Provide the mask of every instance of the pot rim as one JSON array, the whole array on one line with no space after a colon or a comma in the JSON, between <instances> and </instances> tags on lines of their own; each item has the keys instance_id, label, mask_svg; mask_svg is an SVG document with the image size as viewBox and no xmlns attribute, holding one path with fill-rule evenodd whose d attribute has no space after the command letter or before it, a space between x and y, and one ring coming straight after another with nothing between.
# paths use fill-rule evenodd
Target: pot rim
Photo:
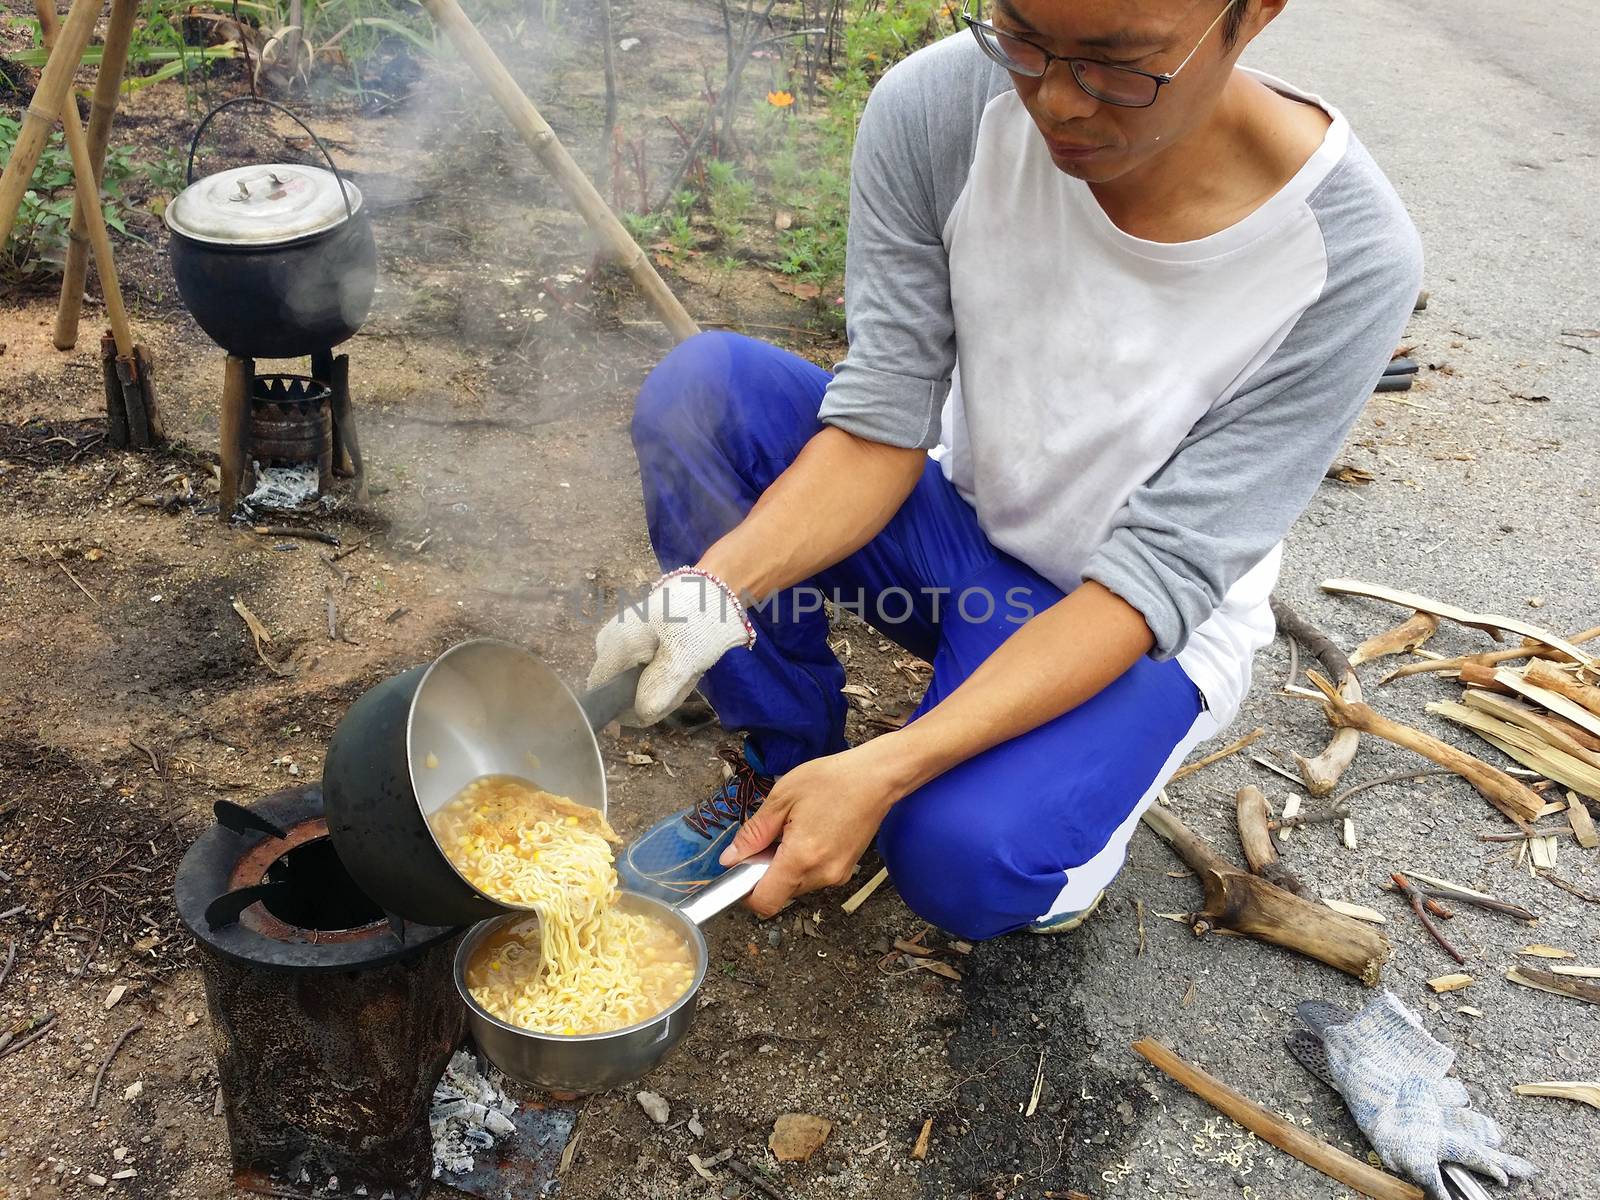
<instances>
[{"instance_id":1,"label":"pot rim","mask_svg":"<svg viewBox=\"0 0 1600 1200\"><path fill-rule=\"evenodd\" d=\"M697 955L695 975L690 985L679 998L655 1015L625 1027L591 1034L559 1034L542 1032L511 1024L491 1014L473 996L465 978L466 965L472 953L495 928L510 921L524 919L533 910L519 910L481 921L473 925L459 943L454 956L453 973L457 991L470 1014L510 1034L537 1042L560 1044L598 1043L627 1036L668 1020L679 1010L694 1000L704 982L709 962L709 948L701 928L676 910L674 906L638 892L623 890L618 895L650 906L661 913L669 914L681 927Z\"/></svg>"},{"instance_id":2,"label":"pot rim","mask_svg":"<svg viewBox=\"0 0 1600 1200\"><path fill-rule=\"evenodd\" d=\"M189 242L196 246L230 252L274 251L298 247L324 239L358 223L370 227L360 191L355 184L346 181L345 186L351 194L351 212L339 216L336 220L317 229L285 239L252 241L206 237L182 228L173 222L174 203L169 203L162 213L163 222L173 237Z\"/></svg>"},{"instance_id":3,"label":"pot rim","mask_svg":"<svg viewBox=\"0 0 1600 1200\"><path fill-rule=\"evenodd\" d=\"M417 708L431 677L448 658L472 648L490 646L522 656L547 671L571 702L575 711L581 712L581 706L571 690L547 664L518 645L498 638L474 638L455 644L434 659L418 681L408 704L406 722L406 753L407 779L415 806L440 859L474 894L511 915L524 915L534 912L532 906L502 899L485 892L464 875L443 849L421 804L413 739ZM600 766L601 802L598 808L603 819L608 814L603 760L593 729L589 729L590 739ZM532 786L538 786L534 780L524 780Z\"/></svg>"}]
</instances>

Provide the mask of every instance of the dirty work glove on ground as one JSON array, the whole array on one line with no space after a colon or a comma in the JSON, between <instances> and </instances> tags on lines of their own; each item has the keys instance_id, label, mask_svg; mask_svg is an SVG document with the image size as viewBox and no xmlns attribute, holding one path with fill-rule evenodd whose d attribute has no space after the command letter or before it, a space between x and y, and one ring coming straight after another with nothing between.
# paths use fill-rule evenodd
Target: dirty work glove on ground
<instances>
[{"instance_id":1,"label":"dirty work glove on ground","mask_svg":"<svg viewBox=\"0 0 1600 1200\"><path fill-rule=\"evenodd\" d=\"M1494 1121L1472 1111L1464 1084L1447 1076L1455 1053L1428 1034L1417 1016L1386 990L1355 1015L1334 1005L1312 1001L1298 1005L1297 1014L1320 1041L1326 1062L1314 1062L1313 1035L1300 1031L1288 1041L1293 1054L1340 1093L1356 1122L1386 1166L1423 1187L1436 1200L1452 1200L1441 1177L1440 1162L1455 1162L1507 1185L1509 1177L1529 1178L1538 1170L1527 1160L1497 1150L1504 1136Z\"/></svg>"},{"instance_id":2,"label":"dirty work glove on ground","mask_svg":"<svg viewBox=\"0 0 1600 1200\"><path fill-rule=\"evenodd\" d=\"M637 687L633 709L620 719L627 725L652 725L678 707L694 688L701 676L731 648L753 646L756 633L741 602L730 587L709 573L684 566L660 577L643 603L628 606L601 627L596 639L596 659L587 684L592 689L638 664L647 664Z\"/></svg>"}]
</instances>

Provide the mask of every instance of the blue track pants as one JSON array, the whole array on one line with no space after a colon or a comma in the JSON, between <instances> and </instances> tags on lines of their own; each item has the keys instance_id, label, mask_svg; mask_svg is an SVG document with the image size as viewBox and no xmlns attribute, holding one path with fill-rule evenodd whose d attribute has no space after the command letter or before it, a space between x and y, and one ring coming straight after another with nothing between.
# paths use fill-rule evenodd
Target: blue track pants
<instances>
[{"instance_id":1,"label":"blue track pants","mask_svg":"<svg viewBox=\"0 0 1600 1200\"><path fill-rule=\"evenodd\" d=\"M1176 661L1144 658L1096 696L1064 715L958 765L897 803L881 828L877 846L904 901L926 921L970 940L992 937L1049 916L1083 909L1120 869L1138 816L1193 746L1217 730L1199 692ZM988 542L973 511L930 459L914 491L884 529L862 549L753 613L759 636L752 651L730 651L700 684L725 728L744 730L766 769L777 775L804 761L845 749L845 672L828 647L828 623L819 595L857 610L886 637L933 664L931 683L916 713L925 712L961 684L1027 617L1063 598L1059 589ZM651 540L664 569L690 564L739 521L821 427L817 415L829 375L803 359L754 339L706 332L681 344L648 376L632 424Z\"/></svg>"}]
</instances>

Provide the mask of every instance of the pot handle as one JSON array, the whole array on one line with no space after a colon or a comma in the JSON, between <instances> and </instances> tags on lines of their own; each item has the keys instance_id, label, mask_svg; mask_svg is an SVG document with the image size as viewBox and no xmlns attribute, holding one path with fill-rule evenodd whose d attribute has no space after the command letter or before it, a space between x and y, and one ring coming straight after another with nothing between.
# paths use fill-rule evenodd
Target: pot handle
<instances>
[{"instance_id":1,"label":"pot handle","mask_svg":"<svg viewBox=\"0 0 1600 1200\"><path fill-rule=\"evenodd\" d=\"M285 114L305 131L322 154L339 185L346 209L348 219L353 219L353 211L345 180L334 163L327 148L310 127L290 109L279 103L258 96L241 96L224 101L216 106L202 118L192 138L188 154L186 170L186 185L194 182L193 163L200 139L205 129L214 118L225 109L238 104L253 103L268 106Z\"/></svg>"},{"instance_id":2,"label":"pot handle","mask_svg":"<svg viewBox=\"0 0 1600 1200\"><path fill-rule=\"evenodd\" d=\"M761 852L727 870L724 874L676 906L677 911L699 926L750 894L771 865L775 852L770 849Z\"/></svg>"},{"instance_id":3,"label":"pot handle","mask_svg":"<svg viewBox=\"0 0 1600 1200\"><path fill-rule=\"evenodd\" d=\"M644 665L640 664L627 670L579 697L579 703L592 729L598 731L616 719L632 706Z\"/></svg>"}]
</instances>

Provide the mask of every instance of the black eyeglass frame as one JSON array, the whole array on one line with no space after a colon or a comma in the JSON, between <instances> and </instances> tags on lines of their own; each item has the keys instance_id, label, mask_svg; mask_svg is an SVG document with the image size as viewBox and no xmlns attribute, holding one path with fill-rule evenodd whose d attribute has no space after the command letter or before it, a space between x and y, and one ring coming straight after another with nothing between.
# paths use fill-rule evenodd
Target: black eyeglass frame
<instances>
[{"instance_id":1,"label":"black eyeglass frame","mask_svg":"<svg viewBox=\"0 0 1600 1200\"><path fill-rule=\"evenodd\" d=\"M1237 0L1229 0L1183 61L1170 72L1156 73L1088 57L1057 55L1025 37L1000 30L973 15L970 9L962 10L961 19L972 32L984 55L1008 71L1030 78L1044 78L1053 62L1064 62L1080 89L1097 101L1119 107L1138 109L1152 106L1159 97L1161 88L1171 83L1196 55L1222 20L1236 5ZM1153 81L1154 86L1149 100L1141 104L1111 98L1093 89L1085 83L1080 73L1081 64ZM1024 71L1000 57L983 36L984 31L999 39L1008 39L1023 43L1043 55L1045 60L1042 68L1036 72Z\"/></svg>"}]
</instances>

